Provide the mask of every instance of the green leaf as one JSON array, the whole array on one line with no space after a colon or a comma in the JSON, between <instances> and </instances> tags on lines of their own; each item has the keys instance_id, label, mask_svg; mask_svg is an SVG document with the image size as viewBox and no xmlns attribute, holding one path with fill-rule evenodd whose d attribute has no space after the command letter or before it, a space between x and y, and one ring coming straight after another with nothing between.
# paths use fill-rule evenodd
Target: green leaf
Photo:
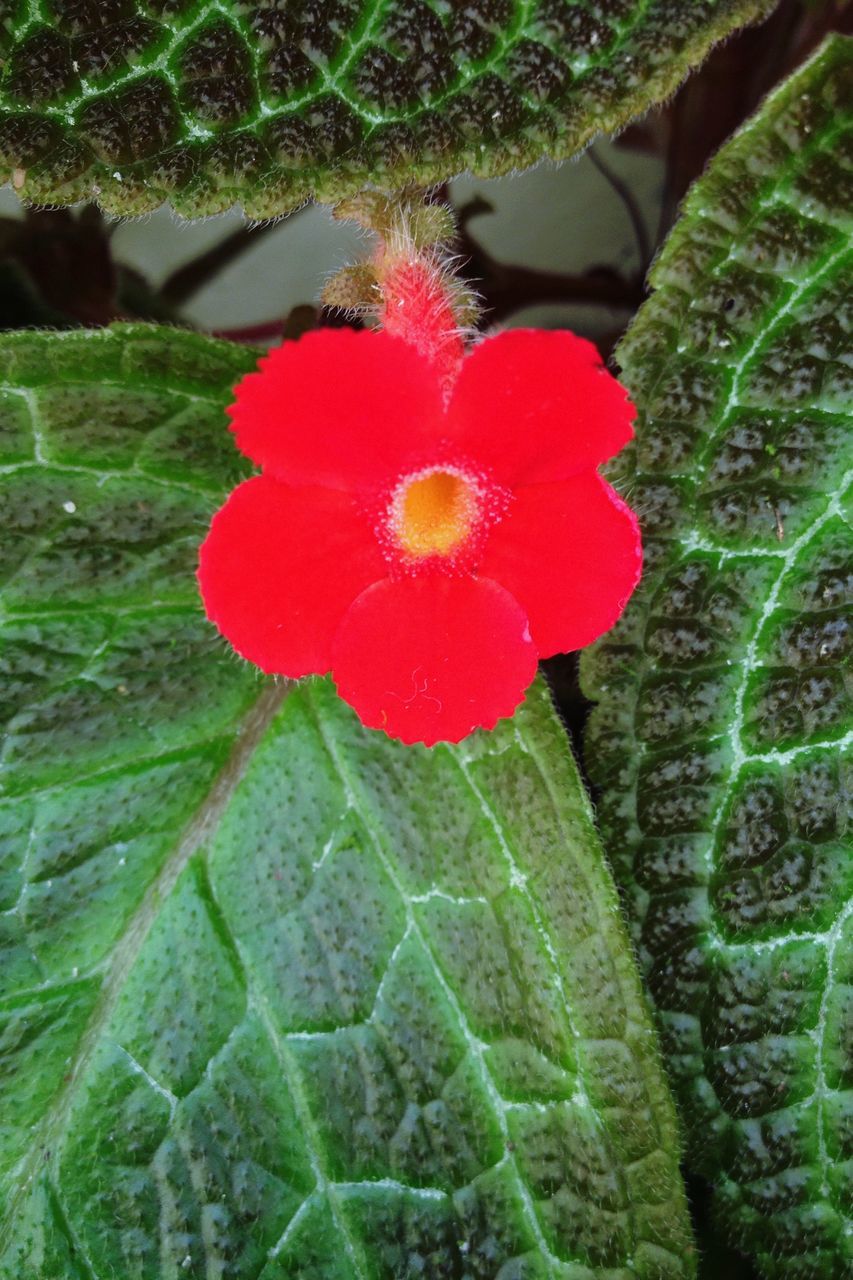
<instances>
[{"instance_id":1,"label":"green leaf","mask_svg":"<svg viewBox=\"0 0 853 1280\"><path fill-rule=\"evenodd\" d=\"M0 341L3 717L6 729L0 764L1 1089L2 1280L120 1280L446 1277L675 1280L694 1271L677 1162L678 1138L636 972L581 785L546 692L538 685L515 720L456 749L408 749L361 728L323 680L287 692L237 660L201 615L193 576L197 544L235 473L235 453L222 413L232 383L254 360L246 351L192 333L130 326L106 332L5 336Z\"/></svg>"},{"instance_id":2,"label":"green leaf","mask_svg":"<svg viewBox=\"0 0 853 1280\"><path fill-rule=\"evenodd\" d=\"M636 447L619 480L643 518L649 568L644 584L618 628L584 658L587 692L599 700L588 733L589 766L602 790L600 819L630 914L689 1132L693 1164L718 1184L719 1206L737 1242L756 1254L766 1277L841 1279L853 1264L850 1194L853 1153L853 1049L850 1038L853 979L853 868L847 810L853 717L844 664L849 648L851 425L850 321L853 41L838 37L770 98L697 184L653 273L654 296L642 309L620 351L625 375L641 410Z\"/></svg>"},{"instance_id":3,"label":"green leaf","mask_svg":"<svg viewBox=\"0 0 853 1280\"><path fill-rule=\"evenodd\" d=\"M168 200L187 217L211 214L241 201L249 217L271 218L310 199L335 200L373 181L384 187L441 181L467 167L484 176L576 153L599 131L613 131L672 92L715 42L772 9L774 0L377 0L4 0L0 2L0 166L14 167L20 192L32 201L65 204L92 197L113 214L140 214Z\"/></svg>"}]
</instances>

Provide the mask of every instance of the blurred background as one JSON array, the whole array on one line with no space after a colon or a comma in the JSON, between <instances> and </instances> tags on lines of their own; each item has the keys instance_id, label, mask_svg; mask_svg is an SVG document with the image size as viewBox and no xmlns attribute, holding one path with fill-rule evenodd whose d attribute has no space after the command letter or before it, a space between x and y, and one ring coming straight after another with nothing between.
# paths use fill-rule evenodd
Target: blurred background
<instances>
[{"instance_id":1,"label":"blurred background","mask_svg":"<svg viewBox=\"0 0 853 1280\"><path fill-rule=\"evenodd\" d=\"M684 194L712 155L778 83L833 29L853 34L853 5L847 0L783 0L769 20L720 46L667 105L627 129L614 141L600 140L579 159L489 181L461 176L436 193L457 211L459 267L479 292L484 305L482 324L568 327L596 342L606 360L644 297L647 270L673 222ZM102 325L117 319L142 319L187 325L261 347L321 324L344 324L345 318L321 313L317 300L326 277L366 253L367 241L354 225L335 221L327 208L308 207L273 224L247 226L239 210L205 221L185 223L166 208L138 220L105 220L93 205L71 210L23 209L9 187L0 189L0 329ZM694 1178L689 1185L705 1280L756 1280L750 1265L712 1239L708 1188ZM571 736L577 745L588 710L578 688L575 655L548 661L547 674Z\"/></svg>"},{"instance_id":2,"label":"blurred background","mask_svg":"<svg viewBox=\"0 0 853 1280\"><path fill-rule=\"evenodd\" d=\"M166 207L137 220L105 221L94 207L73 211L23 210L11 188L0 191L0 276L4 296L0 316L4 329L30 323L107 323L117 317L168 318L242 341L265 344L280 338L288 322L310 324L305 308L314 308L325 277L365 254L369 242L354 224L336 221L327 207L308 206L273 224L246 227L239 209L201 222L183 222ZM441 193L457 209L463 230L459 251L468 277L488 276L490 312L486 322L567 326L603 341L623 328L641 298L641 280L661 216L665 164L659 147L639 148L599 141L584 157L560 166L545 163L523 174L489 181L460 177Z\"/></svg>"},{"instance_id":3,"label":"blurred background","mask_svg":"<svg viewBox=\"0 0 853 1280\"><path fill-rule=\"evenodd\" d=\"M644 296L644 281L649 263L673 221L684 193L720 144L749 116L763 96L805 57L829 29L853 30L849 0L783 0L769 20L720 46L668 105L628 128L614 141L600 140L580 159L486 182L462 176L437 193L454 205L460 219L459 253L463 271L479 289L485 303L484 324L566 325L596 341L607 357ZM138 220L104 220L94 206L73 210L23 209L9 186L0 189L0 328L105 324L117 318L167 320L262 345L332 318L318 316L316 303L325 277L364 251L357 228L334 221L326 208L308 207L273 224L246 226L239 209L213 219L185 223L166 208Z\"/></svg>"}]
</instances>

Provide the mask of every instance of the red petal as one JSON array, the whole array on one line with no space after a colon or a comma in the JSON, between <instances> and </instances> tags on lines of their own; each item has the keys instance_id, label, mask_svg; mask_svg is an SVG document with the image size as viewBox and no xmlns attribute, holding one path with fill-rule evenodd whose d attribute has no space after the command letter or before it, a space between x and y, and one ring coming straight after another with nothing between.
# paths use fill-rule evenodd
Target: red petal
<instances>
[{"instance_id":1,"label":"red petal","mask_svg":"<svg viewBox=\"0 0 853 1280\"><path fill-rule=\"evenodd\" d=\"M372 532L351 497L336 491L314 487L291 487L259 475L236 488L216 515L201 549L198 577L207 615L240 654L266 672L298 677L331 669L331 640L347 608L366 586L384 575L387 569Z\"/></svg>"},{"instance_id":2,"label":"red petal","mask_svg":"<svg viewBox=\"0 0 853 1280\"><path fill-rule=\"evenodd\" d=\"M595 472L564 481L519 488L504 518L488 538L478 570L501 583L522 604L529 618L532 636L541 658L584 647L612 626L622 612L641 574L642 550L637 516Z\"/></svg>"},{"instance_id":3,"label":"red petal","mask_svg":"<svg viewBox=\"0 0 853 1280\"><path fill-rule=\"evenodd\" d=\"M562 479L595 467L620 450L633 437L632 423L636 412L624 388L603 366L594 345L566 331L512 330L484 339L465 359L448 409L451 436L468 457L490 468L498 481L509 486Z\"/></svg>"},{"instance_id":4,"label":"red petal","mask_svg":"<svg viewBox=\"0 0 853 1280\"><path fill-rule=\"evenodd\" d=\"M493 728L498 719L513 714L535 674L537 658L523 610L507 591L489 579L435 575L377 583L364 591L348 610L333 645L333 675L342 697L353 706L364 724L410 743L457 742L477 727Z\"/></svg>"},{"instance_id":5,"label":"red petal","mask_svg":"<svg viewBox=\"0 0 853 1280\"><path fill-rule=\"evenodd\" d=\"M442 415L442 395L436 371L408 343L378 331L315 330L295 342L286 342L261 360L260 372L247 375L235 389L235 402L229 410L238 447L272 477L296 484L317 484L341 489L376 488L394 476L435 437Z\"/></svg>"}]
</instances>

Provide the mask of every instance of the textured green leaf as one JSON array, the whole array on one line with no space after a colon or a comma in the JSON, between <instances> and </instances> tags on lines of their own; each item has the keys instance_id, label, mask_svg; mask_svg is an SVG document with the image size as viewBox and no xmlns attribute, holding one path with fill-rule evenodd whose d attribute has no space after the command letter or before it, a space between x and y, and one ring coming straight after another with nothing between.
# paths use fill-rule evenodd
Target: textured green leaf
<instances>
[{"instance_id":1,"label":"textured green leaf","mask_svg":"<svg viewBox=\"0 0 853 1280\"><path fill-rule=\"evenodd\" d=\"M612 131L669 94L716 41L774 6L769 0L0 0L0 164L17 168L23 194L36 201L62 204L94 197L110 212L139 214L169 200L187 216L210 214L241 200L250 216L265 218L286 212L310 197L334 200L372 181L389 187L442 180L467 167L484 176L579 151L597 131Z\"/></svg>"},{"instance_id":2,"label":"textured green leaf","mask_svg":"<svg viewBox=\"0 0 853 1280\"><path fill-rule=\"evenodd\" d=\"M2 1075L0 1276L5 1280L108 1280L461 1277L673 1280L694 1270L677 1165L678 1137L639 983L580 784L545 690L538 686L514 721L457 749L408 749L362 729L324 681L309 682L288 695L233 657L200 614L193 574L197 542L231 481L236 456L221 412L232 382L254 359L243 350L189 333L126 326L110 332L5 336L0 343L0 499L4 522L0 627L5 735L0 762L0 1071Z\"/></svg>"},{"instance_id":3,"label":"textured green leaf","mask_svg":"<svg viewBox=\"0 0 853 1280\"><path fill-rule=\"evenodd\" d=\"M757 1254L766 1276L836 1280L853 1275L853 1044L853 910L849 803L851 712L849 676L851 529L851 279L853 210L853 41L836 38L767 102L752 122L721 152L694 190L652 277L657 292L641 311L620 351L626 378L642 409L636 451L620 479L644 518L650 571L621 624L584 659L587 690L599 701L588 733L589 764L604 792L599 816L629 908L689 1130L693 1162L719 1184L719 1203L738 1241Z\"/></svg>"}]
</instances>

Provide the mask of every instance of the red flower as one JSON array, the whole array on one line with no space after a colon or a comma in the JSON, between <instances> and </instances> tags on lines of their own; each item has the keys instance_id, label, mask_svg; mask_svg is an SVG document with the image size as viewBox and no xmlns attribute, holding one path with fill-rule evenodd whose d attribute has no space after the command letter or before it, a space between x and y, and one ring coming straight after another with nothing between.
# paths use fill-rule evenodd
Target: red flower
<instances>
[{"instance_id":1,"label":"red flower","mask_svg":"<svg viewBox=\"0 0 853 1280\"><path fill-rule=\"evenodd\" d=\"M324 330L274 349L239 385L230 413L238 447L264 470L235 489L214 519L200 556L199 580L208 616L240 654L264 670L293 677L329 672L364 723L408 742L455 741L514 712L535 673L538 658L586 645L616 622L640 575L641 547L635 515L595 471L631 438L634 410L620 384L603 369L594 346L568 333L514 330L484 340L467 355L446 406L436 368L406 342L379 331Z\"/></svg>"}]
</instances>

